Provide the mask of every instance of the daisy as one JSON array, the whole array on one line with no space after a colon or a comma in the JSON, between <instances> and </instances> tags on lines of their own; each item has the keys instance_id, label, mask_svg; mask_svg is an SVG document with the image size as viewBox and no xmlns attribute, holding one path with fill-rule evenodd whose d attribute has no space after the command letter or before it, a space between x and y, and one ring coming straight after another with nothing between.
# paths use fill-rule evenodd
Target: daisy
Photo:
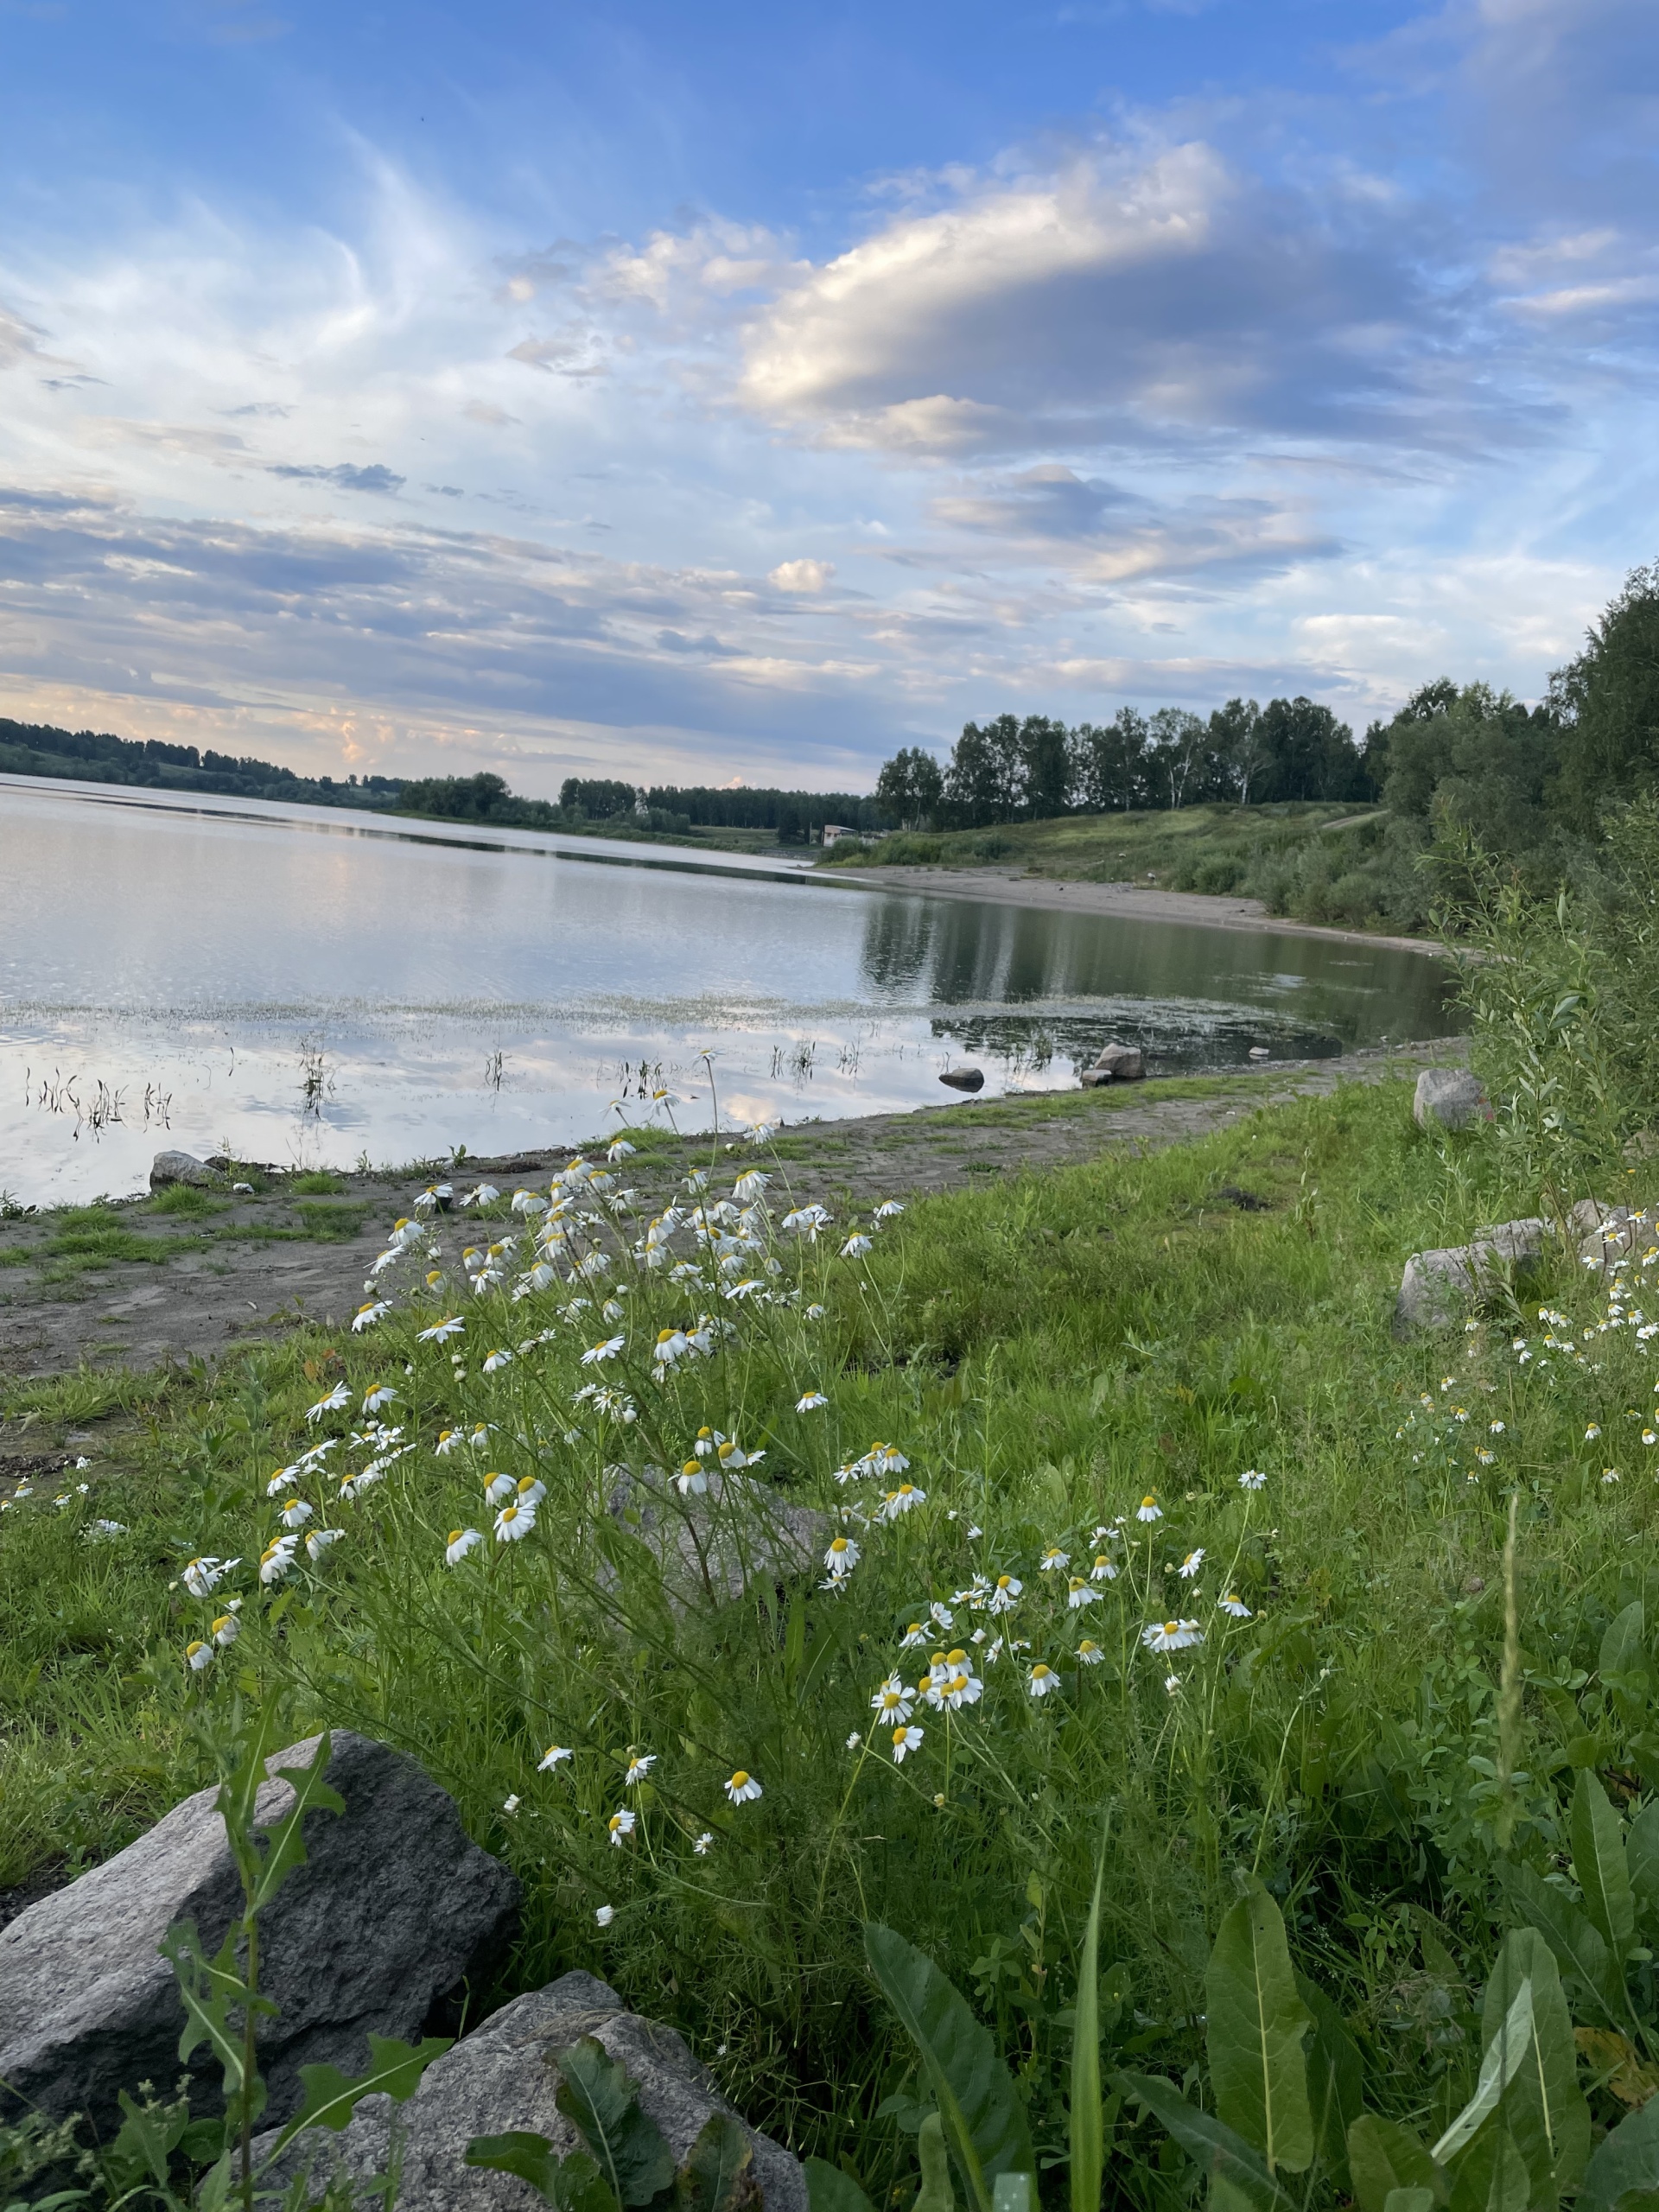
<instances>
[{"instance_id":1,"label":"daisy","mask_svg":"<svg viewBox=\"0 0 1659 2212\"><path fill-rule=\"evenodd\" d=\"M533 1508L538 1505L546 1495L545 1484L537 1478L527 1476L519 1479L516 1486L518 1502L522 1507Z\"/></svg>"},{"instance_id":2,"label":"daisy","mask_svg":"<svg viewBox=\"0 0 1659 2212\"><path fill-rule=\"evenodd\" d=\"M181 1579L192 1597L204 1599L210 1594L226 1573L240 1563L239 1560L203 1556L191 1559L182 1571Z\"/></svg>"},{"instance_id":3,"label":"daisy","mask_svg":"<svg viewBox=\"0 0 1659 2212\"><path fill-rule=\"evenodd\" d=\"M877 1518L891 1522L926 1502L926 1492L918 1486L906 1482L885 1495L881 1507L878 1510Z\"/></svg>"},{"instance_id":4,"label":"daisy","mask_svg":"<svg viewBox=\"0 0 1659 2212\"><path fill-rule=\"evenodd\" d=\"M504 1801L503 1808L504 1813L510 1817L516 1815L520 1807L522 1801L518 1795L514 1794L510 1796Z\"/></svg>"},{"instance_id":5,"label":"daisy","mask_svg":"<svg viewBox=\"0 0 1659 2212\"><path fill-rule=\"evenodd\" d=\"M520 1541L533 1531L536 1522L535 1510L513 1503L506 1505L497 1516L494 1526L497 1541L506 1542Z\"/></svg>"},{"instance_id":6,"label":"daisy","mask_svg":"<svg viewBox=\"0 0 1659 2212\"><path fill-rule=\"evenodd\" d=\"M1003 1613L1012 1609L1023 1590L1023 1585L1018 1578L1006 1573L999 1576L985 1600L986 1609L995 1613Z\"/></svg>"},{"instance_id":7,"label":"daisy","mask_svg":"<svg viewBox=\"0 0 1659 2212\"><path fill-rule=\"evenodd\" d=\"M847 1237L841 1249L840 1256L849 1259L861 1257L873 1249L871 1237L861 1233L855 1233Z\"/></svg>"},{"instance_id":8,"label":"daisy","mask_svg":"<svg viewBox=\"0 0 1659 2212\"><path fill-rule=\"evenodd\" d=\"M870 1700L872 1709L882 1718L895 1722L909 1721L917 1692L904 1684L896 1673L879 1686Z\"/></svg>"},{"instance_id":9,"label":"daisy","mask_svg":"<svg viewBox=\"0 0 1659 2212\"><path fill-rule=\"evenodd\" d=\"M559 1764L573 1760L574 1753L569 1748L556 1745L550 1746L537 1764L537 1771L553 1771Z\"/></svg>"},{"instance_id":10,"label":"daisy","mask_svg":"<svg viewBox=\"0 0 1659 2212\"><path fill-rule=\"evenodd\" d=\"M447 1541L445 1556L446 1564L453 1567L457 1564L482 1541L481 1533L474 1529L452 1529Z\"/></svg>"},{"instance_id":11,"label":"daisy","mask_svg":"<svg viewBox=\"0 0 1659 2212\"><path fill-rule=\"evenodd\" d=\"M1247 1619L1252 1617L1250 1611L1235 1592L1229 1591L1217 1601L1219 1609L1234 1618Z\"/></svg>"},{"instance_id":12,"label":"daisy","mask_svg":"<svg viewBox=\"0 0 1659 2212\"><path fill-rule=\"evenodd\" d=\"M1043 1697L1059 1687L1059 1677L1044 1662L1033 1664L1028 1675L1028 1692L1033 1699Z\"/></svg>"},{"instance_id":13,"label":"daisy","mask_svg":"<svg viewBox=\"0 0 1659 2212\"><path fill-rule=\"evenodd\" d=\"M1147 1523L1154 1522L1163 1517L1162 1511L1157 1503L1154 1493L1147 1493L1136 1511L1135 1517L1137 1521Z\"/></svg>"},{"instance_id":14,"label":"daisy","mask_svg":"<svg viewBox=\"0 0 1659 2212\"><path fill-rule=\"evenodd\" d=\"M855 1566L861 1555L859 1548L855 1541L843 1535L833 1538L824 1555L824 1565L832 1580L839 1580L849 1573Z\"/></svg>"},{"instance_id":15,"label":"daisy","mask_svg":"<svg viewBox=\"0 0 1659 2212\"><path fill-rule=\"evenodd\" d=\"M482 1363L483 1372L493 1373L511 1363L513 1357L512 1351L505 1349L495 1349L486 1356Z\"/></svg>"},{"instance_id":16,"label":"daisy","mask_svg":"<svg viewBox=\"0 0 1659 2212\"><path fill-rule=\"evenodd\" d=\"M891 1738L894 1764L901 1764L908 1753L918 1749L923 1741L925 1732L921 1726L901 1726L893 1728Z\"/></svg>"},{"instance_id":17,"label":"daisy","mask_svg":"<svg viewBox=\"0 0 1659 2212\"><path fill-rule=\"evenodd\" d=\"M1147 1625L1141 1630L1141 1640L1146 1648L1155 1652L1178 1650L1195 1646L1203 1641L1202 1632L1195 1620L1178 1619Z\"/></svg>"},{"instance_id":18,"label":"daisy","mask_svg":"<svg viewBox=\"0 0 1659 2212\"><path fill-rule=\"evenodd\" d=\"M314 1508L303 1499L295 1498L289 1501L283 1508L279 1517L284 1529L292 1529L301 1528L313 1515Z\"/></svg>"},{"instance_id":19,"label":"daisy","mask_svg":"<svg viewBox=\"0 0 1659 2212\"><path fill-rule=\"evenodd\" d=\"M900 1649L922 1649L928 1640L923 1623L914 1620L909 1624L900 1642Z\"/></svg>"},{"instance_id":20,"label":"daisy","mask_svg":"<svg viewBox=\"0 0 1659 2212\"><path fill-rule=\"evenodd\" d=\"M618 1138L607 1147L606 1155L608 1161L613 1164L635 1155L637 1148L625 1139Z\"/></svg>"},{"instance_id":21,"label":"daisy","mask_svg":"<svg viewBox=\"0 0 1659 2212\"><path fill-rule=\"evenodd\" d=\"M636 1816L633 1810L625 1808L610 1816L607 1825L609 1840L613 1847L620 1847L632 1833L636 1824Z\"/></svg>"},{"instance_id":22,"label":"daisy","mask_svg":"<svg viewBox=\"0 0 1659 2212\"><path fill-rule=\"evenodd\" d=\"M700 1461L694 1458L684 1462L680 1472L675 1478L676 1486L682 1496L706 1494L708 1485L706 1473Z\"/></svg>"},{"instance_id":23,"label":"daisy","mask_svg":"<svg viewBox=\"0 0 1659 2212\"><path fill-rule=\"evenodd\" d=\"M283 1580L292 1567L298 1539L295 1536L284 1536L275 1541L262 1553L258 1571L261 1584L268 1585Z\"/></svg>"},{"instance_id":24,"label":"daisy","mask_svg":"<svg viewBox=\"0 0 1659 2212\"><path fill-rule=\"evenodd\" d=\"M1092 1603L1099 1601L1101 1593L1084 1577L1073 1576L1069 1579L1067 1601L1068 1609L1079 1610Z\"/></svg>"},{"instance_id":25,"label":"daisy","mask_svg":"<svg viewBox=\"0 0 1659 2212\"><path fill-rule=\"evenodd\" d=\"M590 1347L581 1355L581 1365L588 1366L601 1363L616 1357L625 1348L626 1338L620 1335L616 1335Z\"/></svg>"},{"instance_id":26,"label":"daisy","mask_svg":"<svg viewBox=\"0 0 1659 2212\"><path fill-rule=\"evenodd\" d=\"M343 1530L325 1528L309 1532L306 1539L306 1548L308 1558L315 1563L320 1561L327 1551L344 1534Z\"/></svg>"},{"instance_id":27,"label":"daisy","mask_svg":"<svg viewBox=\"0 0 1659 2212\"><path fill-rule=\"evenodd\" d=\"M187 1644L185 1655L191 1671L202 1671L213 1662L215 1653L212 1644L198 1640Z\"/></svg>"},{"instance_id":28,"label":"daisy","mask_svg":"<svg viewBox=\"0 0 1659 2212\"><path fill-rule=\"evenodd\" d=\"M1600 1425L1592 1422L1586 1428L1584 1440L1588 1441L1597 1439L1601 1433Z\"/></svg>"},{"instance_id":29,"label":"daisy","mask_svg":"<svg viewBox=\"0 0 1659 2212\"><path fill-rule=\"evenodd\" d=\"M307 1408L305 1417L308 1422L314 1423L328 1412L343 1408L351 1403L351 1395L345 1383L340 1382L332 1391Z\"/></svg>"},{"instance_id":30,"label":"daisy","mask_svg":"<svg viewBox=\"0 0 1659 2212\"><path fill-rule=\"evenodd\" d=\"M882 1202L874 1211L874 1220L882 1222L899 1217L905 1210L903 1204L893 1200Z\"/></svg>"},{"instance_id":31,"label":"daisy","mask_svg":"<svg viewBox=\"0 0 1659 2212\"><path fill-rule=\"evenodd\" d=\"M353 1318L352 1326L353 1332L359 1332L376 1325L391 1308L391 1302L384 1300L371 1300L359 1306Z\"/></svg>"},{"instance_id":32,"label":"daisy","mask_svg":"<svg viewBox=\"0 0 1659 2212\"><path fill-rule=\"evenodd\" d=\"M510 1474L492 1471L484 1478L483 1493L486 1502L492 1505L502 1505L515 1497L517 1486Z\"/></svg>"},{"instance_id":33,"label":"daisy","mask_svg":"<svg viewBox=\"0 0 1659 2212\"><path fill-rule=\"evenodd\" d=\"M825 1395L815 1389L806 1392L798 1400L796 1408L798 1414L804 1414L826 1406L829 1402Z\"/></svg>"},{"instance_id":34,"label":"daisy","mask_svg":"<svg viewBox=\"0 0 1659 2212\"><path fill-rule=\"evenodd\" d=\"M372 1414L394 1402L397 1395L396 1389L391 1385L377 1383L371 1388L363 1399L363 1411L366 1414Z\"/></svg>"},{"instance_id":35,"label":"daisy","mask_svg":"<svg viewBox=\"0 0 1659 2212\"><path fill-rule=\"evenodd\" d=\"M740 1768L734 1772L723 1786L727 1796L734 1805L759 1799L763 1793L761 1785L756 1778L747 1770Z\"/></svg>"},{"instance_id":36,"label":"daisy","mask_svg":"<svg viewBox=\"0 0 1659 2212\"><path fill-rule=\"evenodd\" d=\"M1116 1580L1119 1570L1108 1554L1102 1553L1096 1555L1090 1571L1090 1579L1097 1582Z\"/></svg>"},{"instance_id":37,"label":"daisy","mask_svg":"<svg viewBox=\"0 0 1659 2212\"><path fill-rule=\"evenodd\" d=\"M690 1350L690 1339L683 1331L675 1328L660 1331L652 1353L653 1362L664 1370L671 1367Z\"/></svg>"},{"instance_id":38,"label":"daisy","mask_svg":"<svg viewBox=\"0 0 1659 2212\"><path fill-rule=\"evenodd\" d=\"M1040 1572L1055 1573L1065 1570L1070 1564L1069 1554L1058 1546L1052 1545L1042 1553L1039 1564Z\"/></svg>"},{"instance_id":39,"label":"daisy","mask_svg":"<svg viewBox=\"0 0 1659 2212\"><path fill-rule=\"evenodd\" d=\"M631 1753L628 1765L624 1777L625 1786L636 1786L646 1779L651 1767L655 1764L658 1755Z\"/></svg>"},{"instance_id":40,"label":"daisy","mask_svg":"<svg viewBox=\"0 0 1659 2212\"><path fill-rule=\"evenodd\" d=\"M960 1663L941 1685L944 1702L950 1710L960 1710L978 1701L983 1694L983 1684L965 1663Z\"/></svg>"},{"instance_id":41,"label":"daisy","mask_svg":"<svg viewBox=\"0 0 1659 2212\"><path fill-rule=\"evenodd\" d=\"M1197 1576L1201 1568L1205 1554L1203 1548L1198 1548L1187 1554L1178 1570L1181 1579L1191 1580Z\"/></svg>"},{"instance_id":42,"label":"daisy","mask_svg":"<svg viewBox=\"0 0 1659 2212\"><path fill-rule=\"evenodd\" d=\"M1084 1639L1079 1645L1076 1655L1078 1661L1083 1665L1092 1666L1101 1664L1104 1656L1101 1647L1091 1639Z\"/></svg>"},{"instance_id":43,"label":"daisy","mask_svg":"<svg viewBox=\"0 0 1659 2212\"><path fill-rule=\"evenodd\" d=\"M1248 1491L1256 1491L1264 1487L1267 1478L1264 1472L1253 1469L1247 1469L1238 1477L1238 1485Z\"/></svg>"}]
</instances>

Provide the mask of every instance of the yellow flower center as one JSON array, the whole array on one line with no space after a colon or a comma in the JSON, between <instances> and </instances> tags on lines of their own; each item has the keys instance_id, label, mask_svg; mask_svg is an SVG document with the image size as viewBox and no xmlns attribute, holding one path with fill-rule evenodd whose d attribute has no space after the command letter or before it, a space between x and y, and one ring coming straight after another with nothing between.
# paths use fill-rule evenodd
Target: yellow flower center
<instances>
[{"instance_id":1,"label":"yellow flower center","mask_svg":"<svg viewBox=\"0 0 1659 2212\"><path fill-rule=\"evenodd\" d=\"M747 1770L738 1770L732 1775L731 1786L736 1789L741 1789L748 1783L750 1777Z\"/></svg>"}]
</instances>

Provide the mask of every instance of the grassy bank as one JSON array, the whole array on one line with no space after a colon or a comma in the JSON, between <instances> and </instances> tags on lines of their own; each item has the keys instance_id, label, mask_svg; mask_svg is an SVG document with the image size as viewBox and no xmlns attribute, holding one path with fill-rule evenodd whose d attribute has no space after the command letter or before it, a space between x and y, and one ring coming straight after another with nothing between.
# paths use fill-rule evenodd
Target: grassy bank
<instances>
[{"instance_id":1,"label":"grassy bank","mask_svg":"<svg viewBox=\"0 0 1659 2212\"><path fill-rule=\"evenodd\" d=\"M1209 804L1154 811L1071 816L943 835L896 835L870 845L842 845L824 856L822 866L929 865L1022 867L1036 876L1078 881L1152 883L1166 890L1259 897L1272 912L1324 925L1397 930L1403 925L1398 910L1398 859L1386 849L1389 816L1376 807L1357 810L1351 804L1312 803L1259 807Z\"/></svg>"},{"instance_id":2,"label":"grassy bank","mask_svg":"<svg viewBox=\"0 0 1659 2212\"><path fill-rule=\"evenodd\" d=\"M1648 1357L1625 1307L1602 1335L1599 1287L1564 1261L1465 1333L1402 1345L1389 1332L1402 1257L1519 1208L1490 1138L1428 1139L1412 1126L1404 1083L1279 1108L1156 1159L1112 1159L927 1201L876 1230L868 1206L812 1240L784 1231L788 1166L756 1151L772 1214L714 1220L731 1268L680 1230L672 1268L635 1266L613 1190L564 1185L556 1251L589 1267L576 1287L515 1288L537 1254L504 1249L499 1285L469 1292L461 1250L534 1236L507 1205L447 1219L385 1280L444 1271L435 1294L407 1287L362 1334L312 1332L152 1381L85 1375L14 1390L4 1409L53 1457L86 1457L0 1516L0 1885L51 1879L110 1853L210 1771L202 1735L238 1693L284 1699L291 1732L353 1726L408 1747L457 1796L474 1834L520 1872L529 1902L509 1989L582 1964L683 2028L747 2114L804 2147L852 2155L874 2191L912 2171L906 2060L859 1963L858 1923L883 1918L930 1952L969 1994L1018 2072L1039 2145L1058 2157L1077 1955L1102 1817L1113 1821L1103 1936L1108 2045L1128 2063L1178 2074L1199 2056L1203 1961L1239 1872L1256 1871L1282 1902L1300 1959L1340 2001L1383 2110L1449 2113L1473 2078L1472 1996L1490 1962L1504 1852L1553 1866L1574 1769L1598 1769L1625 1799L1659 1783L1659 1740L1636 1662L1609 1688L1596 1672L1608 1623L1647 1589L1654 1494ZM1517 1492L1524 1713L1501 1763L1497 1732L1504 1500ZM811 1573L753 1567L744 1595L723 1601L720 1545L755 1560L771 1497L817 1510ZM734 1440L763 1491L699 1496L701 1431ZM648 1537L683 1514L714 1568L664 1572ZM1148 2202L1179 2181L1141 2154L1114 2160L1112 2190ZM618 1491L619 1467L687 1472L678 1490ZM535 1522L522 1541L493 1532L521 1495ZM453 1531L481 1532L448 1565Z\"/></svg>"}]
</instances>

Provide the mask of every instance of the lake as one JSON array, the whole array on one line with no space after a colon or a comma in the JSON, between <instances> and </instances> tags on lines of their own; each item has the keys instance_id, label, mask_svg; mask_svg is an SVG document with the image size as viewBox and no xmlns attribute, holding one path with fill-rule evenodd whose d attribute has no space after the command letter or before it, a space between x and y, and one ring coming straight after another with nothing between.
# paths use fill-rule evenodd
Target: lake
<instances>
[{"instance_id":1,"label":"lake","mask_svg":"<svg viewBox=\"0 0 1659 2212\"><path fill-rule=\"evenodd\" d=\"M650 1093L668 1088L682 1128L862 1114L950 1101L938 1077L950 1065L983 1067L986 1093L1071 1084L1109 1038L1141 1044L1156 1074L1239 1065L1254 1046L1293 1058L1448 1030L1440 966L1423 955L1341 940L1046 912L837 883L797 864L319 810L0 778L0 1189L32 1204L140 1189L154 1151L167 1146L298 1166L384 1163L585 1140L645 1113Z\"/></svg>"}]
</instances>

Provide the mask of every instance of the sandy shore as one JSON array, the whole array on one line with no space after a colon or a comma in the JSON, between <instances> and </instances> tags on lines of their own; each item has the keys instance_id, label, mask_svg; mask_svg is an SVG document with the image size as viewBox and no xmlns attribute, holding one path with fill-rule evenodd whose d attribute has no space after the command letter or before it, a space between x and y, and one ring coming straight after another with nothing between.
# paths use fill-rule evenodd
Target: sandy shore
<instances>
[{"instance_id":1,"label":"sandy shore","mask_svg":"<svg viewBox=\"0 0 1659 2212\"><path fill-rule=\"evenodd\" d=\"M1445 949L1436 941L1328 927L1271 916L1258 899L1176 892L1131 882L1091 883L1046 878L1009 869L894 865L876 869L836 869L833 879L877 888L906 891L1037 909L1177 923L1234 931L1313 938L1436 955Z\"/></svg>"}]
</instances>

